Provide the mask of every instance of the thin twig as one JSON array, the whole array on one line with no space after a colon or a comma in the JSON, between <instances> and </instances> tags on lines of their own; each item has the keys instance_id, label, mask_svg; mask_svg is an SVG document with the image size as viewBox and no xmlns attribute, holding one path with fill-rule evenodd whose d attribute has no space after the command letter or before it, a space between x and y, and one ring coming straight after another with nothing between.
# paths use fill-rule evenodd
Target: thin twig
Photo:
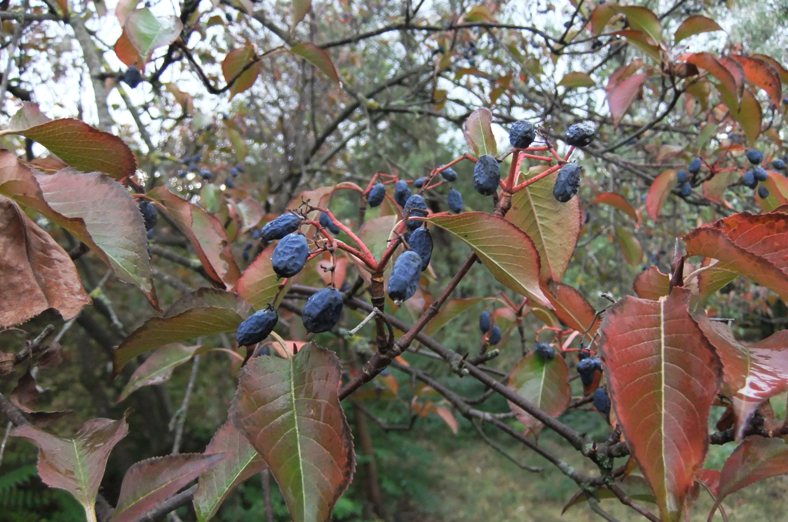
<instances>
[{"instance_id":1,"label":"thin twig","mask_svg":"<svg viewBox=\"0 0 788 522\"><path fill-rule=\"evenodd\" d=\"M186 389L181 405L174 414L170 424L170 429L173 430L173 424L176 423L175 428L175 433L172 451L171 454L178 454L180 449L183 432L187 415L188 407L197 376L199 366L200 356L196 355L193 359L190 377Z\"/></svg>"}]
</instances>

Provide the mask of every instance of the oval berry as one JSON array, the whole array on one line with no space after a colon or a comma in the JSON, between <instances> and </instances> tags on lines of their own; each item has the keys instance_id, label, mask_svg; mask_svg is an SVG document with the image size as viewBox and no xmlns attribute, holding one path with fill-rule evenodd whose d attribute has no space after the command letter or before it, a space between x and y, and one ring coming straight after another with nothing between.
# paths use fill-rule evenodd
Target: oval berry
<instances>
[{"instance_id":1,"label":"oval berry","mask_svg":"<svg viewBox=\"0 0 788 522\"><path fill-rule=\"evenodd\" d=\"M421 271L425 270L428 266L430 261L433 249L433 241L429 232L425 227L421 227L412 232L412 233L409 237L408 242L410 249L418 254L421 259Z\"/></svg>"},{"instance_id":2,"label":"oval berry","mask_svg":"<svg viewBox=\"0 0 788 522\"><path fill-rule=\"evenodd\" d=\"M388 282L388 294L390 298L396 301L403 301L413 296L418 288L420 274L422 261L420 256L413 251L409 250L399 256L393 266Z\"/></svg>"},{"instance_id":3,"label":"oval berry","mask_svg":"<svg viewBox=\"0 0 788 522\"><path fill-rule=\"evenodd\" d=\"M496 345L500 342L502 335L500 328L496 325L490 330L490 334L488 340L488 344L492 346Z\"/></svg>"},{"instance_id":4,"label":"oval berry","mask_svg":"<svg viewBox=\"0 0 788 522\"><path fill-rule=\"evenodd\" d=\"M609 415L611 408L611 404L609 396L604 388L597 388L593 395L593 405L598 411L604 415Z\"/></svg>"},{"instance_id":5,"label":"oval berry","mask_svg":"<svg viewBox=\"0 0 788 522\"><path fill-rule=\"evenodd\" d=\"M479 327L482 334L486 334L490 329L492 325L490 312L486 310L481 312L479 319Z\"/></svg>"},{"instance_id":6,"label":"oval berry","mask_svg":"<svg viewBox=\"0 0 788 522\"><path fill-rule=\"evenodd\" d=\"M457 189L453 188L449 191L448 198L448 205L451 212L456 213L462 213L464 209L464 203L462 195Z\"/></svg>"},{"instance_id":7,"label":"oval berry","mask_svg":"<svg viewBox=\"0 0 788 522\"><path fill-rule=\"evenodd\" d=\"M563 202L567 202L578 192L582 168L579 164L570 163L563 166L559 172L553 190L553 194L556 200Z\"/></svg>"},{"instance_id":8,"label":"oval berry","mask_svg":"<svg viewBox=\"0 0 788 522\"><path fill-rule=\"evenodd\" d=\"M236 340L239 346L246 346L255 344L265 339L273 330L278 321L278 317L276 311L270 307L255 312L240 324L236 331Z\"/></svg>"},{"instance_id":9,"label":"oval berry","mask_svg":"<svg viewBox=\"0 0 788 522\"><path fill-rule=\"evenodd\" d=\"M487 196L495 194L498 188L500 180L500 165L495 157L488 155L481 155L478 159L473 171L474 188L481 194Z\"/></svg>"},{"instance_id":10,"label":"oval berry","mask_svg":"<svg viewBox=\"0 0 788 522\"><path fill-rule=\"evenodd\" d=\"M378 182L371 189L367 195L367 201L370 207L377 207L382 203L385 198L385 187L382 183Z\"/></svg>"},{"instance_id":11,"label":"oval berry","mask_svg":"<svg viewBox=\"0 0 788 522\"><path fill-rule=\"evenodd\" d=\"M536 137L536 130L533 124L525 120L521 120L513 124L509 132L509 141L512 147L523 149L529 147Z\"/></svg>"},{"instance_id":12,"label":"oval berry","mask_svg":"<svg viewBox=\"0 0 788 522\"><path fill-rule=\"evenodd\" d=\"M341 232L340 228L336 224L325 211L320 214L319 222L321 226L329 230L332 234L337 235Z\"/></svg>"},{"instance_id":13,"label":"oval berry","mask_svg":"<svg viewBox=\"0 0 788 522\"><path fill-rule=\"evenodd\" d=\"M701 158L697 157L690 162L690 163L688 167L688 171L693 174L697 174L700 170L702 166L702 162Z\"/></svg>"},{"instance_id":14,"label":"oval berry","mask_svg":"<svg viewBox=\"0 0 788 522\"><path fill-rule=\"evenodd\" d=\"M287 235L279 241L275 248L271 259L272 267L279 277L292 277L302 270L309 256L309 249L306 237L298 233L292 233Z\"/></svg>"},{"instance_id":15,"label":"oval berry","mask_svg":"<svg viewBox=\"0 0 788 522\"><path fill-rule=\"evenodd\" d=\"M756 165L761 163L763 159L763 154L760 150L754 149L748 149L745 154L747 159L751 164Z\"/></svg>"},{"instance_id":16,"label":"oval berry","mask_svg":"<svg viewBox=\"0 0 788 522\"><path fill-rule=\"evenodd\" d=\"M577 147L584 147L590 144L594 139L596 135L596 126L593 122L587 121L571 124L565 132L564 139L569 145Z\"/></svg>"},{"instance_id":17,"label":"oval berry","mask_svg":"<svg viewBox=\"0 0 788 522\"><path fill-rule=\"evenodd\" d=\"M411 196L411 192L408 186L406 181L400 179L395 185L395 189L394 194L395 200L402 208Z\"/></svg>"},{"instance_id":18,"label":"oval berry","mask_svg":"<svg viewBox=\"0 0 788 522\"><path fill-rule=\"evenodd\" d=\"M308 332L318 333L332 330L340 320L343 304L343 294L334 288L323 288L308 298L304 306L302 316L302 321L305 328Z\"/></svg>"},{"instance_id":19,"label":"oval berry","mask_svg":"<svg viewBox=\"0 0 788 522\"><path fill-rule=\"evenodd\" d=\"M539 342L536 346L536 353L542 360L546 361L554 359L556 355L556 352L553 346L549 343Z\"/></svg>"},{"instance_id":20,"label":"oval berry","mask_svg":"<svg viewBox=\"0 0 788 522\"><path fill-rule=\"evenodd\" d=\"M279 216L265 225L262 229L260 234L262 239L266 241L278 240L293 232L297 231L301 223L302 219L299 215L289 212Z\"/></svg>"},{"instance_id":21,"label":"oval berry","mask_svg":"<svg viewBox=\"0 0 788 522\"><path fill-rule=\"evenodd\" d=\"M449 182L453 182L457 180L458 175L456 171L454 169L450 168L446 168L440 173L443 179Z\"/></svg>"}]
</instances>

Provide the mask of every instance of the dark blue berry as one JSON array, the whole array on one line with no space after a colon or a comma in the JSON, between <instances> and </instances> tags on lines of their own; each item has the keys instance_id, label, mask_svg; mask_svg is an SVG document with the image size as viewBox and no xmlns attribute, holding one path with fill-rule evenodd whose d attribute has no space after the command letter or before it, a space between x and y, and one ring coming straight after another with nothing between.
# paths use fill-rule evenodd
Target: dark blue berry
<instances>
[{"instance_id":1,"label":"dark blue berry","mask_svg":"<svg viewBox=\"0 0 788 522\"><path fill-rule=\"evenodd\" d=\"M500 342L502 335L500 328L496 325L490 330L490 334L488 340L488 344L492 346L496 345Z\"/></svg>"},{"instance_id":2,"label":"dark blue berry","mask_svg":"<svg viewBox=\"0 0 788 522\"><path fill-rule=\"evenodd\" d=\"M187 176L188 172L182 170L177 172L177 177L181 179L185 178Z\"/></svg>"},{"instance_id":3,"label":"dark blue berry","mask_svg":"<svg viewBox=\"0 0 788 522\"><path fill-rule=\"evenodd\" d=\"M448 198L448 205L450 210L454 213L462 213L464 209L464 203L462 195L459 191L453 188L449 191Z\"/></svg>"},{"instance_id":4,"label":"dark blue berry","mask_svg":"<svg viewBox=\"0 0 788 522\"><path fill-rule=\"evenodd\" d=\"M688 175L687 171L682 169L678 171L677 176L677 181L680 185L686 183L688 180Z\"/></svg>"},{"instance_id":5,"label":"dark blue berry","mask_svg":"<svg viewBox=\"0 0 788 522\"><path fill-rule=\"evenodd\" d=\"M540 342L536 344L535 351L538 357L545 361L551 360L555 358L556 354L554 347L548 343Z\"/></svg>"},{"instance_id":6,"label":"dark blue berry","mask_svg":"<svg viewBox=\"0 0 788 522\"><path fill-rule=\"evenodd\" d=\"M403 213L407 216L426 216L428 212L428 207L425 198L418 194L410 196L406 201L403 207Z\"/></svg>"},{"instance_id":7,"label":"dark blue berry","mask_svg":"<svg viewBox=\"0 0 788 522\"><path fill-rule=\"evenodd\" d=\"M318 333L332 330L339 321L343 306L343 298L342 293L333 288L324 288L309 297L304 306L302 317L303 325L308 332Z\"/></svg>"},{"instance_id":8,"label":"dark blue berry","mask_svg":"<svg viewBox=\"0 0 788 522\"><path fill-rule=\"evenodd\" d=\"M403 301L413 296L418 288L422 262L421 257L413 251L409 250L400 255L395 262L388 281L388 294L390 298L396 301Z\"/></svg>"},{"instance_id":9,"label":"dark blue berry","mask_svg":"<svg viewBox=\"0 0 788 522\"><path fill-rule=\"evenodd\" d=\"M702 166L702 162L701 158L697 157L690 162L690 163L688 167L688 171L693 174L697 174L700 170Z\"/></svg>"},{"instance_id":10,"label":"dark blue berry","mask_svg":"<svg viewBox=\"0 0 788 522\"><path fill-rule=\"evenodd\" d=\"M500 165L495 157L488 155L481 155L478 159L473 172L474 187L481 195L489 196L496 193L500 182Z\"/></svg>"},{"instance_id":11,"label":"dark blue berry","mask_svg":"<svg viewBox=\"0 0 788 522\"><path fill-rule=\"evenodd\" d=\"M440 174L444 180L449 182L453 182L457 180L458 176L457 172L453 169L451 168L447 168L443 170Z\"/></svg>"},{"instance_id":12,"label":"dark blue berry","mask_svg":"<svg viewBox=\"0 0 788 522\"><path fill-rule=\"evenodd\" d=\"M146 230L150 230L154 228L157 222L157 210L155 206L150 202L146 200L139 201L138 207L143 217Z\"/></svg>"},{"instance_id":13,"label":"dark blue berry","mask_svg":"<svg viewBox=\"0 0 788 522\"><path fill-rule=\"evenodd\" d=\"M553 194L556 200L560 202L567 202L578 192L582 168L579 164L569 163L560 168L553 190Z\"/></svg>"},{"instance_id":14,"label":"dark blue berry","mask_svg":"<svg viewBox=\"0 0 788 522\"><path fill-rule=\"evenodd\" d=\"M263 240L268 241L278 240L298 230L302 220L301 216L290 212L281 215L266 224L261 231L261 236Z\"/></svg>"},{"instance_id":15,"label":"dark blue berry","mask_svg":"<svg viewBox=\"0 0 788 522\"><path fill-rule=\"evenodd\" d=\"M527 121L523 120L513 124L509 132L509 141L512 147L523 149L529 147L536 137L536 130L533 124Z\"/></svg>"},{"instance_id":16,"label":"dark blue berry","mask_svg":"<svg viewBox=\"0 0 788 522\"><path fill-rule=\"evenodd\" d=\"M121 78L122 81L126 83L129 87L133 89L137 87L143 80L141 73L136 66L132 65L125 71Z\"/></svg>"},{"instance_id":17,"label":"dark blue berry","mask_svg":"<svg viewBox=\"0 0 788 522\"><path fill-rule=\"evenodd\" d=\"M586 386L590 386L593 382L596 374L596 371L601 369L601 360L595 357L589 357L578 362L577 370L580 375L582 383Z\"/></svg>"},{"instance_id":18,"label":"dark blue berry","mask_svg":"<svg viewBox=\"0 0 788 522\"><path fill-rule=\"evenodd\" d=\"M225 184L226 188L231 189L235 188L235 183L232 177L225 179Z\"/></svg>"},{"instance_id":19,"label":"dark blue berry","mask_svg":"<svg viewBox=\"0 0 788 522\"><path fill-rule=\"evenodd\" d=\"M760 198L764 199L768 198L770 193L768 189L765 185L761 185L758 189L758 194Z\"/></svg>"},{"instance_id":20,"label":"dark blue berry","mask_svg":"<svg viewBox=\"0 0 788 522\"><path fill-rule=\"evenodd\" d=\"M686 182L681 185L680 189L680 193L682 197L687 197L691 195L692 191L692 187L690 183Z\"/></svg>"},{"instance_id":21,"label":"dark blue berry","mask_svg":"<svg viewBox=\"0 0 788 522\"><path fill-rule=\"evenodd\" d=\"M491 313L486 310L481 312L479 319L479 327L482 334L487 333L490 329L492 325L491 317Z\"/></svg>"},{"instance_id":22,"label":"dark blue berry","mask_svg":"<svg viewBox=\"0 0 788 522\"><path fill-rule=\"evenodd\" d=\"M411 192L408 186L406 181L400 179L395 185L395 190L394 194L395 200L399 205L403 207L407 201L411 196Z\"/></svg>"},{"instance_id":23,"label":"dark blue berry","mask_svg":"<svg viewBox=\"0 0 788 522\"><path fill-rule=\"evenodd\" d=\"M748 149L745 154L747 159L751 164L756 165L761 163L763 159L763 154L760 150L754 149Z\"/></svg>"},{"instance_id":24,"label":"dark blue berry","mask_svg":"<svg viewBox=\"0 0 788 522\"><path fill-rule=\"evenodd\" d=\"M248 262L250 259L251 255L251 251L254 245L250 242L247 242L244 246L242 252L242 258L244 262Z\"/></svg>"},{"instance_id":25,"label":"dark blue berry","mask_svg":"<svg viewBox=\"0 0 788 522\"><path fill-rule=\"evenodd\" d=\"M202 179L207 181L212 179L213 177L213 173L208 169L204 168L200 170L200 175Z\"/></svg>"},{"instance_id":26,"label":"dark blue berry","mask_svg":"<svg viewBox=\"0 0 788 522\"><path fill-rule=\"evenodd\" d=\"M415 180L413 185L417 188L422 188L426 182L426 177L420 177Z\"/></svg>"},{"instance_id":27,"label":"dark blue berry","mask_svg":"<svg viewBox=\"0 0 788 522\"><path fill-rule=\"evenodd\" d=\"M378 182L372 187L367 196L367 201L370 207L377 207L382 203L385 198L385 187L382 183Z\"/></svg>"},{"instance_id":28,"label":"dark blue berry","mask_svg":"<svg viewBox=\"0 0 788 522\"><path fill-rule=\"evenodd\" d=\"M772 167L776 170L781 170L779 171L785 170L786 166L786 162L781 159L776 159L772 161Z\"/></svg>"},{"instance_id":29,"label":"dark blue berry","mask_svg":"<svg viewBox=\"0 0 788 522\"><path fill-rule=\"evenodd\" d=\"M408 240L409 248L421 257L421 271L425 270L428 266L430 261L433 249L433 242L429 231L425 227L421 227L413 231Z\"/></svg>"},{"instance_id":30,"label":"dark blue berry","mask_svg":"<svg viewBox=\"0 0 788 522\"><path fill-rule=\"evenodd\" d=\"M768 180L768 175L767 171L763 168L759 166L758 166L753 169L753 170L755 178L759 181L764 181Z\"/></svg>"},{"instance_id":31,"label":"dark blue berry","mask_svg":"<svg viewBox=\"0 0 788 522\"><path fill-rule=\"evenodd\" d=\"M309 255L309 249L306 237L298 233L291 233L282 238L275 247L271 260L273 268L279 277L292 277L301 271L305 264Z\"/></svg>"},{"instance_id":32,"label":"dark blue berry","mask_svg":"<svg viewBox=\"0 0 788 522\"><path fill-rule=\"evenodd\" d=\"M322 212L319 218L319 222L321 226L329 230L332 234L337 235L341 232L340 228L336 224L330 217L326 212Z\"/></svg>"},{"instance_id":33,"label":"dark blue berry","mask_svg":"<svg viewBox=\"0 0 788 522\"><path fill-rule=\"evenodd\" d=\"M276 311L269 307L258 311L250 316L239 325L236 331L236 341L241 346L246 346L255 344L265 339L273 330L278 321L278 317Z\"/></svg>"},{"instance_id":34,"label":"dark blue berry","mask_svg":"<svg viewBox=\"0 0 788 522\"><path fill-rule=\"evenodd\" d=\"M564 133L564 140L570 145L578 147L584 147L590 144L594 140L596 133L596 126L593 122L587 121L571 124Z\"/></svg>"},{"instance_id":35,"label":"dark blue berry","mask_svg":"<svg viewBox=\"0 0 788 522\"><path fill-rule=\"evenodd\" d=\"M607 392L604 388L597 388L593 395L593 404L596 409L605 416L609 415L611 407L611 402Z\"/></svg>"},{"instance_id":36,"label":"dark blue berry","mask_svg":"<svg viewBox=\"0 0 788 522\"><path fill-rule=\"evenodd\" d=\"M753 170L747 170L742 177L742 181L744 185L752 189L756 188L758 182L756 178Z\"/></svg>"}]
</instances>

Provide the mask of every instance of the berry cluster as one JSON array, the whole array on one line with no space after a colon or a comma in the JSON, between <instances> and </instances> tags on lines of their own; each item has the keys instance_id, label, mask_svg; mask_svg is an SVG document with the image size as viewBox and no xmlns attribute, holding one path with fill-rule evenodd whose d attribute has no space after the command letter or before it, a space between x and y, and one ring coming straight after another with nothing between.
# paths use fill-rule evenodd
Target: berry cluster
<instances>
[{"instance_id":1,"label":"berry cluster","mask_svg":"<svg viewBox=\"0 0 788 522\"><path fill-rule=\"evenodd\" d=\"M493 346L497 345L501 340L502 336L502 332L499 326L495 325L493 321L492 316L489 311L485 310L481 312L479 319L479 327L483 336L486 336L486 344Z\"/></svg>"},{"instance_id":2,"label":"berry cluster","mask_svg":"<svg viewBox=\"0 0 788 522\"><path fill-rule=\"evenodd\" d=\"M757 190L758 196L763 199L769 197L769 189L761 183L768 179L768 173L761 165L763 158L763 153L755 148L747 150L745 154L748 161L752 167L743 174L742 179L743 184L754 191Z\"/></svg>"}]
</instances>

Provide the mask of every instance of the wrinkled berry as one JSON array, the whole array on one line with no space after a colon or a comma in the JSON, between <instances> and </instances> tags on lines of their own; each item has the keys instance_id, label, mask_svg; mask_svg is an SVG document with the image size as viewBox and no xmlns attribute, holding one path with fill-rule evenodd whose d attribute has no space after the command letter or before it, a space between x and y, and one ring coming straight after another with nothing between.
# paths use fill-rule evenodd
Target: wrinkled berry
<instances>
[{"instance_id":1,"label":"wrinkled berry","mask_svg":"<svg viewBox=\"0 0 788 522\"><path fill-rule=\"evenodd\" d=\"M747 170L742 177L742 181L744 185L752 189L755 189L758 183L753 170Z\"/></svg>"},{"instance_id":2,"label":"wrinkled berry","mask_svg":"<svg viewBox=\"0 0 788 522\"><path fill-rule=\"evenodd\" d=\"M413 251L409 250L400 255L395 262L388 281L388 294L390 298L396 301L403 301L413 296L418 288L422 262L421 257Z\"/></svg>"},{"instance_id":3,"label":"wrinkled berry","mask_svg":"<svg viewBox=\"0 0 788 522\"><path fill-rule=\"evenodd\" d=\"M486 310L481 312L479 319L479 327L482 334L487 333L490 329L492 325L491 317L491 313Z\"/></svg>"},{"instance_id":4,"label":"wrinkled berry","mask_svg":"<svg viewBox=\"0 0 788 522\"><path fill-rule=\"evenodd\" d=\"M596 409L605 416L609 415L611 407L611 403L608 394L604 388L597 388L593 395L593 404Z\"/></svg>"},{"instance_id":5,"label":"wrinkled berry","mask_svg":"<svg viewBox=\"0 0 788 522\"><path fill-rule=\"evenodd\" d=\"M569 145L577 147L583 147L589 145L594 140L596 133L596 126L593 122L585 121L570 125L565 132L564 139Z\"/></svg>"},{"instance_id":6,"label":"wrinkled berry","mask_svg":"<svg viewBox=\"0 0 788 522\"><path fill-rule=\"evenodd\" d=\"M385 198L385 187L382 183L378 182L372 187L367 196L367 201L370 207L377 207L382 203Z\"/></svg>"},{"instance_id":7,"label":"wrinkled berry","mask_svg":"<svg viewBox=\"0 0 788 522\"><path fill-rule=\"evenodd\" d=\"M760 198L764 199L768 198L770 193L767 187L763 185L761 185L758 189L758 194Z\"/></svg>"},{"instance_id":8,"label":"wrinkled berry","mask_svg":"<svg viewBox=\"0 0 788 522\"><path fill-rule=\"evenodd\" d=\"M427 204L425 198L420 195L416 194L411 196L407 199L403 208L403 213L407 216L426 216L428 212Z\"/></svg>"},{"instance_id":9,"label":"wrinkled berry","mask_svg":"<svg viewBox=\"0 0 788 522\"><path fill-rule=\"evenodd\" d=\"M578 191L580 183L580 176L583 169L579 164L569 163L560 168L553 190L553 194L556 200L560 202L568 202Z\"/></svg>"},{"instance_id":10,"label":"wrinkled berry","mask_svg":"<svg viewBox=\"0 0 788 522\"><path fill-rule=\"evenodd\" d=\"M426 182L426 177L420 177L415 180L413 184L415 188L422 188Z\"/></svg>"},{"instance_id":11,"label":"wrinkled berry","mask_svg":"<svg viewBox=\"0 0 788 522\"><path fill-rule=\"evenodd\" d=\"M339 321L343 306L343 298L342 293L333 288L323 288L308 298L304 306L302 317L303 324L306 330L310 332L317 333L328 331L334 328Z\"/></svg>"},{"instance_id":12,"label":"wrinkled berry","mask_svg":"<svg viewBox=\"0 0 788 522\"><path fill-rule=\"evenodd\" d=\"M495 157L488 155L481 155L478 159L473 171L474 188L481 194L487 196L496 194L500 180L500 166Z\"/></svg>"},{"instance_id":13,"label":"wrinkled berry","mask_svg":"<svg viewBox=\"0 0 788 522\"><path fill-rule=\"evenodd\" d=\"M279 277L292 277L302 270L307 260L309 253L309 249L306 237L298 233L292 233L287 235L279 241L274 250L271 260L273 268Z\"/></svg>"},{"instance_id":14,"label":"wrinkled berry","mask_svg":"<svg viewBox=\"0 0 788 522\"><path fill-rule=\"evenodd\" d=\"M535 352L542 360L546 361L554 359L556 355L556 352L553 346L548 343L540 342L536 344Z\"/></svg>"},{"instance_id":15,"label":"wrinkled berry","mask_svg":"<svg viewBox=\"0 0 788 522\"><path fill-rule=\"evenodd\" d=\"M278 317L276 311L269 307L254 313L241 323L236 330L236 340L239 346L246 346L255 344L265 339L273 330L278 321Z\"/></svg>"},{"instance_id":16,"label":"wrinkled berry","mask_svg":"<svg viewBox=\"0 0 788 522\"><path fill-rule=\"evenodd\" d=\"M686 183L688 180L688 172L682 169L678 171L677 176L677 181L680 185Z\"/></svg>"},{"instance_id":17,"label":"wrinkled berry","mask_svg":"<svg viewBox=\"0 0 788 522\"><path fill-rule=\"evenodd\" d=\"M157 222L157 210L155 206L150 202L146 200L139 201L138 207L143 217L146 230L150 230L154 228Z\"/></svg>"},{"instance_id":18,"label":"wrinkled berry","mask_svg":"<svg viewBox=\"0 0 788 522\"><path fill-rule=\"evenodd\" d=\"M700 170L702 166L702 162L701 158L697 157L690 162L690 163L688 167L688 171L693 174L697 174Z\"/></svg>"},{"instance_id":19,"label":"wrinkled berry","mask_svg":"<svg viewBox=\"0 0 788 522\"><path fill-rule=\"evenodd\" d=\"M765 181L768 179L768 175L767 171L763 168L759 166L753 169L754 174L755 178L759 181Z\"/></svg>"},{"instance_id":20,"label":"wrinkled berry","mask_svg":"<svg viewBox=\"0 0 788 522\"><path fill-rule=\"evenodd\" d=\"M454 213L462 213L464 209L464 203L462 195L459 191L453 188L449 191L448 198L448 205L450 210Z\"/></svg>"},{"instance_id":21,"label":"wrinkled berry","mask_svg":"<svg viewBox=\"0 0 788 522\"><path fill-rule=\"evenodd\" d=\"M440 174L444 180L449 182L453 182L457 180L458 176L457 172L453 169L451 168L447 168L440 173Z\"/></svg>"},{"instance_id":22,"label":"wrinkled berry","mask_svg":"<svg viewBox=\"0 0 788 522\"><path fill-rule=\"evenodd\" d=\"M141 73L136 66L132 65L125 71L121 78L122 81L126 83L129 87L133 89L137 87L143 80Z\"/></svg>"},{"instance_id":23,"label":"wrinkled berry","mask_svg":"<svg viewBox=\"0 0 788 522\"><path fill-rule=\"evenodd\" d=\"M336 224L330 217L326 212L322 212L319 218L319 222L321 226L329 230L332 234L337 235L341 232L340 228Z\"/></svg>"},{"instance_id":24,"label":"wrinkled berry","mask_svg":"<svg viewBox=\"0 0 788 522\"><path fill-rule=\"evenodd\" d=\"M785 170L786 166L786 162L781 159L776 159L772 161L772 167L776 170L781 170L779 171Z\"/></svg>"},{"instance_id":25,"label":"wrinkled berry","mask_svg":"<svg viewBox=\"0 0 788 522\"><path fill-rule=\"evenodd\" d=\"M748 149L745 154L747 159L751 164L756 165L761 163L763 159L763 153L756 149Z\"/></svg>"},{"instance_id":26,"label":"wrinkled berry","mask_svg":"<svg viewBox=\"0 0 788 522\"><path fill-rule=\"evenodd\" d=\"M596 371L601 369L601 360L595 357L590 357L580 361L577 366L577 370L580 375L582 383L586 386L592 385L596 374Z\"/></svg>"},{"instance_id":27,"label":"wrinkled berry","mask_svg":"<svg viewBox=\"0 0 788 522\"><path fill-rule=\"evenodd\" d=\"M492 346L496 345L500 342L502 335L500 328L496 325L490 330L490 334L488 340L488 344Z\"/></svg>"},{"instance_id":28,"label":"wrinkled berry","mask_svg":"<svg viewBox=\"0 0 788 522\"><path fill-rule=\"evenodd\" d=\"M692 191L692 187L690 183L686 182L681 185L680 189L680 193L682 197L687 197L691 195Z\"/></svg>"},{"instance_id":29,"label":"wrinkled berry","mask_svg":"<svg viewBox=\"0 0 788 522\"><path fill-rule=\"evenodd\" d=\"M512 147L523 149L529 147L536 137L536 131L533 124L525 120L521 120L513 124L509 132L509 141Z\"/></svg>"},{"instance_id":30,"label":"wrinkled berry","mask_svg":"<svg viewBox=\"0 0 788 522\"><path fill-rule=\"evenodd\" d=\"M395 190L394 194L395 200L399 205L403 207L407 201L411 196L411 192L408 186L406 181L400 179L395 185Z\"/></svg>"},{"instance_id":31,"label":"wrinkled berry","mask_svg":"<svg viewBox=\"0 0 788 522\"><path fill-rule=\"evenodd\" d=\"M301 216L290 212L281 215L266 224L261 231L261 236L264 241L271 241L281 239L285 236L298 230L302 220Z\"/></svg>"},{"instance_id":32,"label":"wrinkled berry","mask_svg":"<svg viewBox=\"0 0 788 522\"><path fill-rule=\"evenodd\" d=\"M421 271L425 270L428 266L430 261L433 249L433 242L429 231L425 228L421 227L412 232L408 240L409 245L411 250L417 253L421 259Z\"/></svg>"}]
</instances>

